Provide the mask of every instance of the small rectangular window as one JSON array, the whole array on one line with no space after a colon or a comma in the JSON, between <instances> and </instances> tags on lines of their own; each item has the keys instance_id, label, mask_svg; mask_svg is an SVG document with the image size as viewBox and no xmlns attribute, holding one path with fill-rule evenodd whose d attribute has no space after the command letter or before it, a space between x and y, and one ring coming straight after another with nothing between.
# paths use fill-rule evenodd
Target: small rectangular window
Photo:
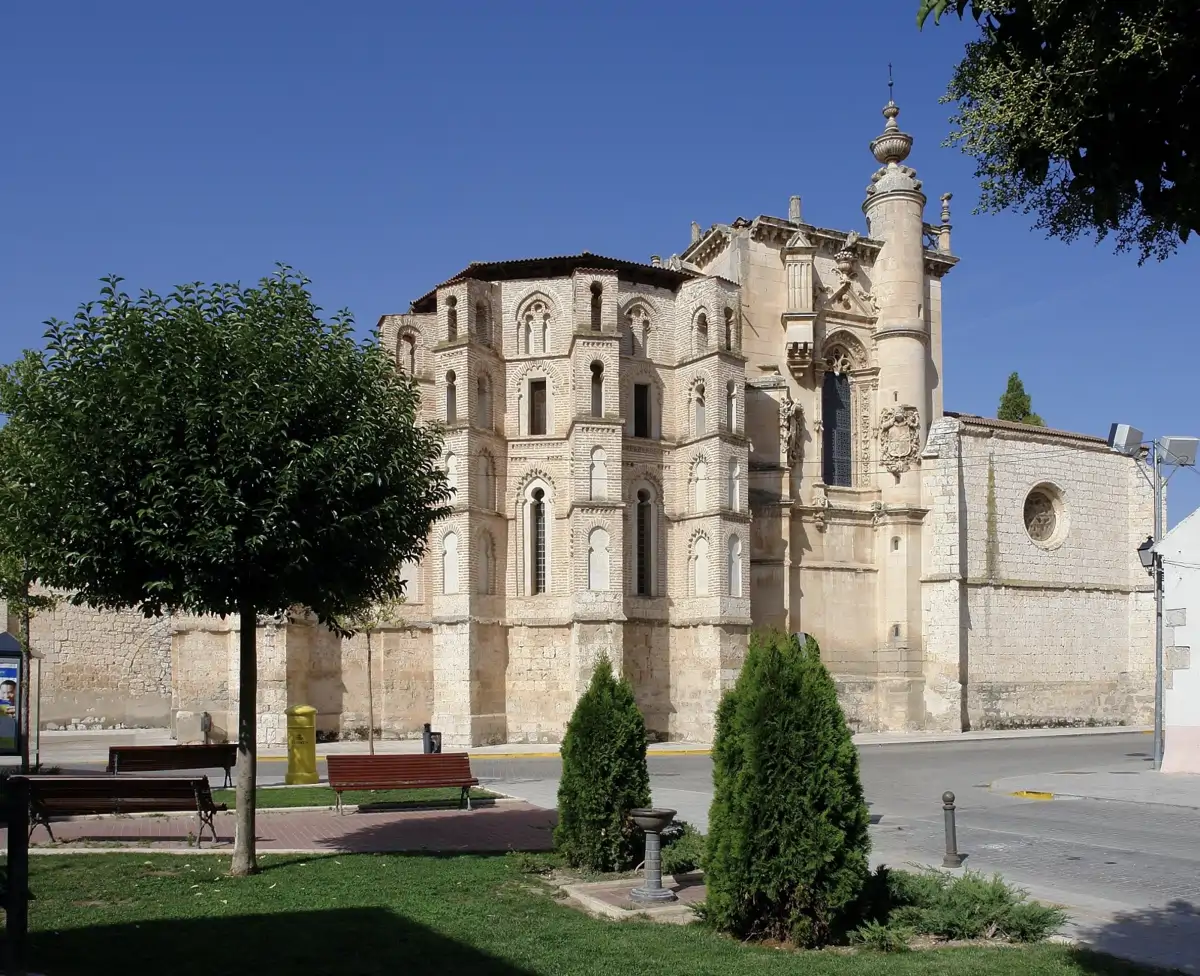
<instances>
[{"instance_id":1,"label":"small rectangular window","mask_svg":"<svg viewBox=\"0 0 1200 976\"><path fill-rule=\"evenodd\" d=\"M546 435L546 380L530 380L529 391L529 434L534 435Z\"/></svg>"},{"instance_id":2,"label":"small rectangular window","mask_svg":"<svg viewBox=\"0 0 1200 976\"><path fill-rule=\"evenodd\" d=\"M634 384L634 437L650 438L650 384Z\"/></svg>"}]
</instances>

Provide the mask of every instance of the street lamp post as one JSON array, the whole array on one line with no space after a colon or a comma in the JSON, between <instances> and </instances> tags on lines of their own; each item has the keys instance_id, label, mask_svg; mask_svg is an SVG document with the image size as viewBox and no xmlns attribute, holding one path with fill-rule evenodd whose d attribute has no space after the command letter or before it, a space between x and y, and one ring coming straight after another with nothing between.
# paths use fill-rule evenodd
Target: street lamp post
<instances>
[{"instance_id":1,"label":"street lamp post","mask_svg":"<svg viewBox=\"0 0 1200 976\"><path fill-rule=\"evenodd\" d=\"M1164 480L1161 472L1164 461L1176 467L1195 466L1200 438L1171 436L1152 440L1148 445L1150 468L1148 479L1153 491L1153 535L1138 547L1139 562L1153 578L1155 606L1155 691L1153 752L1155 769L1161 769L1164 748L1164 688L1165 680L1163 634L1163 576L1161 556L1153 548L1163 538ZM1129 425L1113 424L1108 437L1109 448L1139 460L1143 447L1143 432Z\"/></svg>"}]
</instances>

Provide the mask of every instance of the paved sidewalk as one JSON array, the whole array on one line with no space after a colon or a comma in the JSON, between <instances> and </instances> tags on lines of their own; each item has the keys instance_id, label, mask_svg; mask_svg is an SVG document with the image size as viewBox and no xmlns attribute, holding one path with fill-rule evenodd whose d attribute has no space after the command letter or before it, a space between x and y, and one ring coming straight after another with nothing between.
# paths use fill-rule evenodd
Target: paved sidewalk
<instances>
[{"instance_id":1,"label":"paved sidewalk","mask_svg":"<svg viewBox=\"0 0 1200 976\"><path fill-rule=\"evenodd\" d=\"M464 853L468 852L551 851L556 813L521 802L501 801L491 805L479 805L473 810L424 810L355 812L341 815L329 810L293 811L259 811L256 818L257 847L261 851L320 853L371 853L409 851ZM188 839L196 835L196 817L171 815L113 817L73 820L52 825L58 844L52 844L43 826L37 827L30 840L34 851L77 852L103 848L123 848L196 851ZM227 812L216 815L217 844L206 837L202 850L231 851L235 829L235 813Z\"/></svg>"},{"instance_id":2,"label":"paved sidewalk","mask_svg":"<svg viewBox=\"0 0 1200 976\"><path fill-rule=\"evenodd\" d=\"M153 745L170 744L175 740L166 729L133 729L127 730L69 731L41 732L40 758L47 765L107 763L109 745ZM920 732L881 733L861 733L854 736L855 743L860 746L930 744L935 743L1109 735L1148 731L1147 729L1126 727L1029 729L956 733ZM559 754L559 745L555 743L513 743L470 748L470 755L490 759L521 758L556 758ZM651 744L648 754L665 756L707 755L712 747L707 743L668 742ZM421 752L421 739L384 739L376 742L375 747L378 753L410 754ZM318 744L317 755L367 752L367 743L359 739ZM259 759L272 762L286 757L286 749L279 747L262 747L259 752Z\"/></svg>"},{"instance_id":3,"label":"paved sidewalk","mask_svg":"<svg viewBox=\"0 0 1200 976\"><path fill-rule=\"evenodd\" d=\"M1180 774L1165 774L1152 770L1102 770L1073 770L1004 778L993 781L990 787L992 792L1045 800L1063 798L1119 801L1132 803L1165 805L1200 809L1200 775Z\"/></svg>"}]
</instances>

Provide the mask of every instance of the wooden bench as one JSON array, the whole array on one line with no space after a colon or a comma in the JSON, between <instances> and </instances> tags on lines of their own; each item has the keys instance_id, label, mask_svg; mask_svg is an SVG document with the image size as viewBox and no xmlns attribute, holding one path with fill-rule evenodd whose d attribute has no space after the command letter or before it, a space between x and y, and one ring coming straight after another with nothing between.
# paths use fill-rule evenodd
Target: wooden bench
<instances>
[{"instance_id":1,"label":"wooden bench","mask_svg":"<svg viewBox=\"0 0 1200 976\"><path fill-rule=\"evenodd\" d=\"M227 808L214 802L207 776L183 778L152 777L35 775L28 777L30 788L30 837L38 824L44 825L53 842L51 817L186 811L194 811L198 818L198 845L202 840L204 828L208 827L215 843L217 839L214 821L215 814Z\"/></svg>"},{"instance_id":2,"label":"wooden bench","mask_svg":"<svg viewBox=\"0 0 1200 976\"><path fill-rule=\"evenodd\" d=\"M468 753L441 753L406 755L352 755L332 754L325 756L330 787L335 791L338 812L343 812L342 793L346 790L397 790L427 788L459 788L461 792L459 805L471 810L470 789L479 783L471 773Z\"/></svg>"},{"instance_id":3,"label":"wooden bench","mask_svg":"<svg viewBox=\"0 0 1200 976\"><path fill-rule=\"evenodd\" d=\"M107 772L112 774L125 773L139 773L170 770L223 768L225 772L225 787L232 786L231 771L237 759L237 744L214 744L149 746L110 746Z\"/></svg>"}]
</instances>

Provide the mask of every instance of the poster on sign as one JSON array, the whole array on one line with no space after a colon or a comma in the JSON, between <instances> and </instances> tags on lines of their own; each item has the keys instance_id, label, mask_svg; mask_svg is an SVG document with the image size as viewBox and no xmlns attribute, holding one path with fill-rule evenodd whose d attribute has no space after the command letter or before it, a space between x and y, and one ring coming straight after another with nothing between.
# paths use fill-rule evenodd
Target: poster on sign
<instances>
[{"instance_id":1,"label":"poster on sign","mask_svg":"<svg viewBox=\"0 0 1200 976\"><path fill-rule=\"evenodd\" d=\"M16 755L20 753L18 711L20 672L20 659L10 658L0 658L0 754Z\"/></svg>"}]
</instances>

